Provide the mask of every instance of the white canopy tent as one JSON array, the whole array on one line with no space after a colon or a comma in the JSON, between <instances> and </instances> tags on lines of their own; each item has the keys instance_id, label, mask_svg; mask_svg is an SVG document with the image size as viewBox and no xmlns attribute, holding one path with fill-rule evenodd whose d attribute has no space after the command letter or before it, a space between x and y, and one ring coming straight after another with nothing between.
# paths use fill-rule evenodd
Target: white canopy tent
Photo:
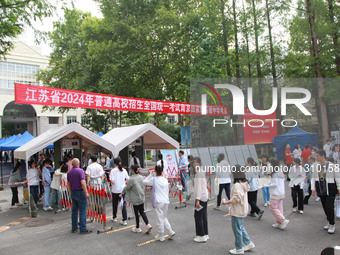
<instances>
[{"instance_id":1,"label":"white canopy tent","mask_svg":"<svg viewBox=\"0 0 340 255\"><path fill-rule=\"evenodd\" d=\"M139 138L143 136L143 143L144 149L179 149L179 143L168 135L153 125L149 123L144 124L113 129L101 138L114 145L115 148L114 155L118 155L119 152Z\"/></svg>"},{"instance_id":2,"label":"white canopy tent","mask_svg":"<svg viewBox=\"0 0 340 255\"><path fill-rule=\"evenodd\" d=\"M82 146L86 148L88 153L94 153L100 151L108 153L112 153L116 150L113 144L106 141L96 134L88 130L80 125L76 123L72 123L65 126L55 129L51 129L40 135L34 139L25 144L14 151L14 158L28 161L31 156L40 151L52 143L59 140L63 138L67 139L78 138L82 138Z\"/></svg>"}]
</instances>

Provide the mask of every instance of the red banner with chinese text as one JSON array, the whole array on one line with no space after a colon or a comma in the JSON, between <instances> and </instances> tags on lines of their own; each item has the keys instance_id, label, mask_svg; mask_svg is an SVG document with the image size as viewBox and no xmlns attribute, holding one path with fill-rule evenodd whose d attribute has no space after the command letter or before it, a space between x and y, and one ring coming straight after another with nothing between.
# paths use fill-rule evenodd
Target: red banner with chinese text
<instances>
[{"instance_id":1,"label":"red banner with chinese text","mask_svg":"<svg viewBox=\"0 0 340 255\"><path fill-rule=\"evenodd\" d=\"M245 114L243 115L244 127L244 144L267 144L272 143L272 141L277 134L277 123L276 112L269 115L256 115L250 112L249 109L245 109Z\"/></svg>"},{"instance_id":2,"label":"red banner with chinese text","mask_svg":"<svg viewBox=\"0 0 340 255\"><path fill-rule=\"evenodd\" d=\"M182 114L201 114L201 104L194 104L175 102L162 101L125 97L71 90L23 84L15 83L15 103L22 104L44 105L49 106L100 109L125 111L148 112ZM207 115L229 116L229 107L223 106L207 105Z\"/></svg>"}]
</instances>

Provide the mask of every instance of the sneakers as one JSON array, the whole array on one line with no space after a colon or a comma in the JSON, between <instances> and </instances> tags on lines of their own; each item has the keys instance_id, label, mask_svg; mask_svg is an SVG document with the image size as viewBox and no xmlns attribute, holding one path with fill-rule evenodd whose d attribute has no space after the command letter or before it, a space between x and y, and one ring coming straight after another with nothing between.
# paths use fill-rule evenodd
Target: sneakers
<instances>
[{"instance_id":1,"label":"sneakers","mask_svg":"<svg viewBox=\"0 0 340 255\"><path fill-rule=\"evenodd\" d=\"M48 211L50 211L54 209L50 206L46 207L43 207L43 210Z\"/></svg>"},{"instance_id":2,"label":"sneakers","mask_svg":"<svg viewBox=\"0 0 340 255\"><path fill-rule=\"evenodd\" d=\"M162 242L166 240L165 239L163 235L156 235L155 238L155 240Z\"/></svg>"},{"instance_id":3,"label":"sneakers","mask_svg":"<svg viewBox=\"0 0 340 255\"><path fill-rule=\"evenodd\" d=\"M294 207L293 210L293 212L297 212L298 211L296 207Z\"/></svg>"},{"instance_id":4,"label":"sneakers","mask_svg":"<svg viewBox=\"0 0 340 255\"><path fill-rule=\"evenodd\" d=\"M209 238L210 240L209 236L210 235L205 235L205 236L208 242Z\"/></svg>"},{"instance_id":5,"label":"sneakers","mask_svg":"<svg viewBox=\"0 0 340 255\"><path fill-rule=\"evenodd\" d=\"M315 201L315 202L319 202L320 201L320 197L317 197Z\"/></svg>"},{"instance_id":6,"label":"sneakers","mask_svg":"<svg viewBox=\"0 0 340 255\"><path fill-rule=\"evenodd\" d=\"M150 233L152 229L152 226L149 224L147 224L146 227L146 233Z\"/></svg>"},{"instance_id":7,"label":"sneakers","mask_svg":"<svg viewBox=\"0 0 340 255\"><path fill-rule=\"evenodd\" d=\"M78 230L78 228L77 228L73 230L71 230L71 233L76 233Z\"/></svg>"},{"instance_id":8,"label":"sneakers","mask_svg":"<svg viewBox=\"0 0 340 255\"><path fill-rule=\"evenodd\" d=\"M328 232L328 234L334 234L335 230L335 225L329 225Z\"/></svg>"},{"instance_id":9,"label":"sneakers","mask_svg":"<svg viewBox=\"0 0 340 255\"><path fill-rule=\"evenodd\" d=\"M259 212L258 215L258 220L260 220L262 218L264 211L263 210Z\"/></svg>"},{"instance_id":10,"label":"sneakers","mask_svg":"<svg viewBox=\"0 0 340 255\"><path fill-rule=\"evenodd\" d=\"M328 230L330 225L329 222L325 227L324 225L324 230Z\"/></svg>"},{"instance_id":11,"label":"sneakers","mask_svg":"<svg viewBox=\"0 0 340 255\"><path fill-rule=\"evenodd\" d=\"M198 243L208 242L207 241L207 240L206 236L196 236L196 238L194 238L194 241Z\"/></svg>"},{"instance_id":12,"label":"sneakers","mask_svg":"<svg viewBox=\"0 0 340 255\"><path fill-rule=\"evenodd\" d=\"M272 227L277 229L281 227L281 224L275 223L271 225L273 226Z\"/></svg>"},{"instance_id":13,"label":"sneakers","mask_svg":"<svg viewBox=\"0 0 340 255\"><path fill-rule=\"evenodd\" d=\"M213 208L214 210L221 211L221 208L218 206L217 206Z\"/></svg>"},{"instance_id":14,"label":"sneakers","mask_svg":"<svg viewBox=\"0 0 340 255\"><path fill-rule=\"evenodd\" d=\"M264 205L266 208L268 206L268 202L267 201Z\"/></svg>"},{"instance_id":15,"label":"sneakers","mask_svg":"<svg viewBox=\"0 0 340 255\"><path fill-rule=\"evenodd\" d=\"M125 220L126 221L121 220L120 223L122 225L126 226L127 225L127 221Z\"/></svg>"},{"instance_id":16,"label":"sneakers","mask_svg":"<svg viewBox=\"0 0 340 255\"><path fill-rule=\"evenodd\" d=\"M301 210L298 212L301 214L305 213Z\"/></svg>"},{"instance_id":17,"label":"sneakers","mask_svg":"<svg viewBox=\"0 0 340 255\"><path fill-rule=\"evenodd\" d=\"M168 239L172 239L175 234L174 230L173 232L172 230L169 234L169 235Z\"/></svg>"},{"instance_id":18,"label":"sneakers","mask_svg":"<svg viewBox=\"0 0 340 255\"><path fill-rule=\"evenodd\" d=\"M117 218L113 218L112 221L112 222L117 223Z\"/></svg>"},{"instance_id":19,"label":"sneakers","mask_svg":"<svg viewBox=\"0 0 340 255\"><path fill-rule=\"evenodd\" d=\"M289 222L290 221L286 219L282 222L281 226L278 227L282 230L284 230L286 228Z\"/></svg>"},{"instance_id":20,"label":"sneakers","mask_svg":"<svg viewBox=\"0 0 340 255\"><path fill-rule=\"evenodd\" d=\"M236 248L234 249L229 250L229 253L232 254L244 254L244 250L243 249L237 250Z\"/></svg>"},{"instance_id":21,"label":"sneakers","mask_svg":"<svg viewBox=\"0 0 340 255\"><path fill-rule=\"evenodd\" d=\"M88 234L92 233L92 231L87 229L84 231L80 232L80 234Z\"/></svg>"},{"instance_id":22,"label":"sneakers","mask_svg":"<svg viewBox=\"0 0 340 255\"><path fill-rule=\"evenodd\" d=\"M254 213L249 213L248 216L251 217L256 217L256 214Z\"/></svg>"},{"instance_id":23,"label":"sneakers","mask_svg":"<svg viewBox=\"0 0 340 255\"><path fill-rule=\"evenodd\" d=\"M247 245L243 246L243 250L246 251L248 251L254 248L255 248L255 244L252 242Z\"/></svg>"},{"instance_id":24,"label":"sneakers","mask_svg":"<svg viewBox=\"0 0 340 255\"><path fill-rule=\"evenodd\" d=\"M141 233L142 232L141 228L139 228L133 227L131 230L132 232L137 233Z\"/></svg>"}]
</instances>

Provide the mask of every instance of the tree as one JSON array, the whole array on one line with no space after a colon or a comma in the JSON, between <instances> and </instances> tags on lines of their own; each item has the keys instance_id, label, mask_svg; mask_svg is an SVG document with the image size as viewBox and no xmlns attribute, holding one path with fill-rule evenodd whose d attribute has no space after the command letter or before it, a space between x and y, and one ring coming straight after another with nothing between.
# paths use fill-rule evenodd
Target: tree
<instances>
[{"instance_id":1,"label":"tree","mask_svg":"<svg viewBox=\"0 0 340 255\"><path fill-rule=\"evenodd\" d=\"M54 8L47 0L0 0L0 32L0 56L4 56L13 45L13 39L19 35L23 31L25 24L33 28L32 23L33 20L41 20L45 17L51 16L52 12Z\"/></svg>"}]
</instances>

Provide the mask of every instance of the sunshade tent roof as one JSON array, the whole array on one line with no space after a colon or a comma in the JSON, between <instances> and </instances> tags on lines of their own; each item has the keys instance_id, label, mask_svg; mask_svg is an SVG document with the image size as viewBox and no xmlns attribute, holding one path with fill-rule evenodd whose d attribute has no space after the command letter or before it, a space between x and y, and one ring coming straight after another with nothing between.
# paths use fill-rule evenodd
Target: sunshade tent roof
<instances>
[{"instance_id":1,"label":"sunshade tent roof","mask_svg":"<svg viewBox=\"0 0 340 255\"><path fill-rule=\"evenodd\" d=\"M72 123L65 126L55 129L51 129L42 134L20 147L14 151L14 158L27 160L34 154L38 152L46 147L52 143L59 140L63 138L67 139L78 138L82 138L82 146L86 148L88 153L92 153L97 152L100 147L101 149L99 150L107 153L114 153L115 148L112 144L104 140L96 134L90 131L76 123Z\"/></svg>"},{"instance_id":2,"label":"sunshade tent roof","mask_svg":"<svg viewBox=\"0 0 340 255\"><path fill-rule=\"evenodd\" d=\"M118 155L121 150L132 143L139 138L143 136L144 144L144 149L179 149L179 143L168 135L153 125L149 123L144 124L113 129L102 137L105 140L111 143L115 146L115 150L114 155Z\"/></svg>"}]
</instances>

